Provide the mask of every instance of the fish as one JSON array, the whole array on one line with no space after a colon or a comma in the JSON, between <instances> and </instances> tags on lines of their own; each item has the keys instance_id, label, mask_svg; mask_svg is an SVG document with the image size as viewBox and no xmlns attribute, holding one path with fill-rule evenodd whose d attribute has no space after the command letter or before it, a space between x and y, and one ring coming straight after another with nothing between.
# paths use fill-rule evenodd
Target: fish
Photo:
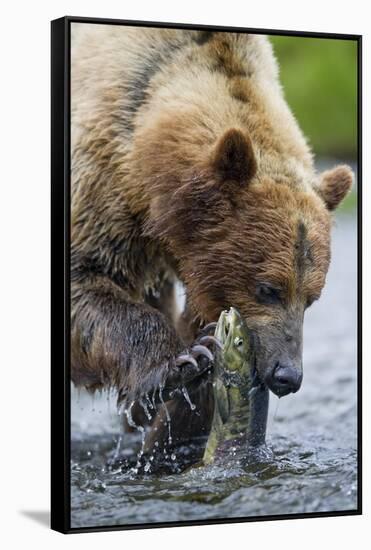
<instances>
[{"instance_id":1,"label":"fish","mask_svg":"<svg viewBox=\"0 0 371 550\"><path fill-rule=\"evenodd\" d=\"M253 359L253 352L248 328L244 319L236 308L232 307L227 311L223 311L220 315L215 331L214 336L222 345L215 349L212 379L214 398L214 410L212 424L203 457L203 464L208 465L220 461L224 462L238 453L242 454L252 448L265 445L269 397L268 388L259 381Z\"/></svg>"}]
</instances>

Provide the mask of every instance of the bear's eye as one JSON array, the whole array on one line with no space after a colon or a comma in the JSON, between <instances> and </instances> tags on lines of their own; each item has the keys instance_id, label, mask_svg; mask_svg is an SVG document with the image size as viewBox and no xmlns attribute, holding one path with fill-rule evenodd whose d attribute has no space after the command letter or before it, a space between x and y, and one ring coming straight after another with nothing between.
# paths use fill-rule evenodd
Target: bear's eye
<instances>
[{"instance_id":1,"label":"bear's eye","mask_svg":"<svg viewBox=\"0 0 371 550\"><path fill-rule=\"evenodd\" d=\"M267 283L259 283L256 287L256 297L258 302L265 304L276 304L282 302L282 289L276 288L271 285Z\"/></svg>"}]
</instances>

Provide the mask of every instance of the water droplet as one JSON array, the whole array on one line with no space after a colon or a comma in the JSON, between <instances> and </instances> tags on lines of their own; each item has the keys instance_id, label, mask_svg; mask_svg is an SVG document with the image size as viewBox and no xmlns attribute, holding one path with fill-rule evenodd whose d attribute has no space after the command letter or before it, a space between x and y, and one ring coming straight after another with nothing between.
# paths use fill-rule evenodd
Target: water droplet
<instances>
[{"instance_id":1,"label":"water droplet","mask_svg":"<svg viewBox=\"0 0 371 550\"><path fill-rule=\"evenodd\" d=\"M145 397L147 401L148 405L150 409L155 409L155 407L150 398L148 393L145 393Z\"/></svg>"},{"instance_id":2,"label":"water droplet","mask_svg":"<svg viewBox=\"0 0 371 550\"><path fill-rule=\"evenodd\" d=\"M121 434L118 439L114 454L113 459L114 461L117 460L118 456L119 456L121 444L122 438Z\"/></svg>"},{"instance_id":3,"label":"water droplet","mask_svg":"<svg viewBox=\"0 0 371 550\"><path fill-rule=\"evenodd\" d=\"M191 409L191 410L195 410L196 406L192 403L187 390L185 386L182 387L182 392L185 399L189 405Z\"/></svg>"},{"instance_id":4,"label":"water droplet","mask_svg":"<svg viewBox=\"0 0 371 550\"><path fill-rule=\"evenodd\" d=\"M147 405L143 400L144 399L140 399L139 402L144 411L146 416L148 420L151 420L152 418L152 416L149 411Z\"/></svg>"},{"instance_id":5,"label":"water droplet","mask_svg":"<svg viewBox=\"0 0 371 550\"><path fill-rule=\"evenodd\" d=\"M145 432L144 427L135 423L132 417L132 408L135 402L136 401L132 401L129 407L124 411L127 418L128 424L132 427L136 428L141 434L141 449L138 454L138 458L140 458L143 454L145 443Z\"/></svg>"},{"instance_id":6,"label":"water droplet","mask_svg":"<svg viewBox=\"0 0 371 550\"><path fill-rule=\"evenodd\" d=\"M166 417L168 428L168 442L170 445L172 441L171 434L171 420L169 412L165 403L163 399L162 392L162 386L160 386L159 389L159 398L164 409Z\"/></svg>"}]
</instances>

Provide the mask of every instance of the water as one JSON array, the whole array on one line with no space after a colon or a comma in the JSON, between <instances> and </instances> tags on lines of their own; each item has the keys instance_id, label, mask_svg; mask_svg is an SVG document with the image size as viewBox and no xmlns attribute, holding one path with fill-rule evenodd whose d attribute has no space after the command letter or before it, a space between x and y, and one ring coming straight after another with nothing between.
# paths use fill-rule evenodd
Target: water
<instances>
[{"instance_id":1,"label":"water","mask_svg":"<svg viewBox=\"0 0 371 550\"><path fill-rule=\"evenodd\" d=\"M356 335L357 325L356 302L356 222L351 216L339 217L333 233L333 257L327 284L320 301L310 308L306 316L304 335L304 383L299 393L279 399L271 395L267 437L269 452L245 465L239 465L238 457L227 467L192 468L182 473L151 475L151 461L144 462L147 472L139 476L133 472L142 442L141 433L121 434L120 427L121 417L117 415L114 395L96 396L94 400L83 392L73 391L72 416L72 478L71 527L103 526L266 515L351 510L357 507L356 372ZM169 455L166 460L176 468L178 457Z\"/></svg>"}]
</instances>

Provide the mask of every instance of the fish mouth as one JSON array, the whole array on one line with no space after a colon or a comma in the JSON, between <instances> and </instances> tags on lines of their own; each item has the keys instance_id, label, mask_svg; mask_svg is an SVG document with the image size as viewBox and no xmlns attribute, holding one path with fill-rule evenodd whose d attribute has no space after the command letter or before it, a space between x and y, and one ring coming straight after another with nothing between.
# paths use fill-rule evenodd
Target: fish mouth
<instances>
[{"instance_id":1,"label":"fish mouth","mask_svg":"<svg viewBox=\"0 0 371 550\"><path fill-rule=\"evenodd\" d=\"M215 330L215 337L221 342L223 346L227 346L230 340L233 336L233 332L235 327L238 322L242 322L242 319L239 313L235 308L232 307L228 310L224 310L221 314L218 321L217 326Z\"/></svg>"}]
</instances>

